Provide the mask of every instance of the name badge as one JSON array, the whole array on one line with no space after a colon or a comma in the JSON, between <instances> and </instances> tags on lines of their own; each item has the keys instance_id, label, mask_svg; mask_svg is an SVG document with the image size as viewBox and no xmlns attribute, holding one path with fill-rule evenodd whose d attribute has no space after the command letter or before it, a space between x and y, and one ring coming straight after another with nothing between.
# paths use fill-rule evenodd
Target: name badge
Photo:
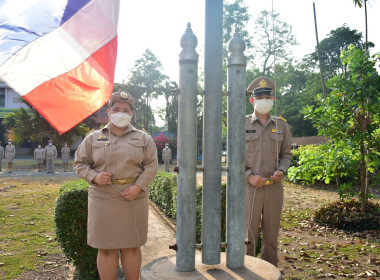
<instances>
[{"instance_id":1,"label":"name badge","mask_svg":"<svg viewBox=\"0 0 380 280\"><path fill-rule=\"evenodd\" d=\"M255 133L257 131L255 130L246 130L246 133Z\"/></svg>"}]
</instances>

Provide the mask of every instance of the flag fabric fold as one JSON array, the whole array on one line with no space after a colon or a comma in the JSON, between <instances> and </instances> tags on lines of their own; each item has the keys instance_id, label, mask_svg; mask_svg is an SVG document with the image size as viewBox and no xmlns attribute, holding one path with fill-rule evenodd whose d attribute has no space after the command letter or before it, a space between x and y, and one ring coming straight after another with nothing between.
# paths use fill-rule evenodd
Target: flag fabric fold
<instances>
[{"instance_id":1,"label":"flag fabric fold","mask_svg":"<svg viewBox=\"0 0 380 280\"><path fill-rule=\"evenodd\" d=\"M39 111L60 134L66 132L102 107L109 99L112 92L117 50L117 27L119 12L119 0L5 0L0 3L0 78Z\"/></svg>"}]
</instances>

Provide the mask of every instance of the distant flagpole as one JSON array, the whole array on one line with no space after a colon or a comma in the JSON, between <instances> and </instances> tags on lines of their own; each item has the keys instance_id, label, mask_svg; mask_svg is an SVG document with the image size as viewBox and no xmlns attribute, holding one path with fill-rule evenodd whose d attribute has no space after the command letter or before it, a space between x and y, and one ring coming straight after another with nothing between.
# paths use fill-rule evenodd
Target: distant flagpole
<instances>
[{"instance_id":1,"label":"distant flagpole","mask_svg":"<svg viewBox=\"0 0 380 280\"><path fill-rule=\"evenodd\" d=\"M119 0L83 0L79 1L59 0L49 3L44 0L38 0L31 2L27 0L12 1L5 0L0 6L0 78L28 102L61 134L66 132L101 108L109 100L113 87L117 50L117 26L119 14Z\"/></svg>"},{"instance_id":2,"label":"distant flagpole","mask_svg":"<svg viewBox=\"0 0 380 280\"><path fill-rule=\"evenodd\" d=\"M317 48L318 58L320 71L322 87L323 95L325 99L326 97L326 89L324 79L324 75L321 58L319 43L317 26L316 13L315 7L315 3L313 2L314 20L315 25L315 29Z\"/></svg>"}]
</instances>

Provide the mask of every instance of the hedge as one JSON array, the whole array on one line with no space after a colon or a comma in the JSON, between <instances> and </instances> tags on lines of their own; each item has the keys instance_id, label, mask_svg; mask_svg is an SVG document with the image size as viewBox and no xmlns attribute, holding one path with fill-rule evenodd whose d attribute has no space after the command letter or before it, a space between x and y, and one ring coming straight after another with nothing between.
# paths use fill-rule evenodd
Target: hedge
<instances>
[{"instance_id":1,"label":"hedge","mask_svg":"<svg viewBox=\"0 0 380 280\"><path fill-rule=\"evenodd\" d=\"M66 184L61 187L56 203L55 215L54 217L56 225L56 233L59 245L60 245L68 260L72 261L76 269L76 276L80 279L86 280L95 279L99 279L96 263L97 254L97 250L87 245L87 230L88 198L88 183L84 180L80 179Z\"/></svg>"}]
</instances>

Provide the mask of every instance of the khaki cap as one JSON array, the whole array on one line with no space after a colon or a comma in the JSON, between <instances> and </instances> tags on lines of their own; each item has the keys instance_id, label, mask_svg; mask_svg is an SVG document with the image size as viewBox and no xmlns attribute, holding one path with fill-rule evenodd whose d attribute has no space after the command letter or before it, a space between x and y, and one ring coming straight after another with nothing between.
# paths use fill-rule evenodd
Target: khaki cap
<instances>
[{"instance_id":1,"label":"khaki cap","mask_svg":"<svg viewBox=\"0 0 380 280\"><path fill-rule=\"evenodd\" d=\"M271 95L274 90L275 92L275 85L273 81L266 77L262 76L258 78L251 82L247 89L248 92L252 93L253 96L257 96L267 94Z\"/></svg>"},{"instance_id":2,"label":"khaki cap","mask_svg":"<svg viewBox=\"0 0 380 280\"><path fill-rule=\"evenodd\" d=\"M131 94L130 93L122 92L113 92L109 101L109 107L113 107L112 106L115 102L119 102L126 103L130 104L132 107L133 108L135 100Z\"/></svg>"}]
</instances>

